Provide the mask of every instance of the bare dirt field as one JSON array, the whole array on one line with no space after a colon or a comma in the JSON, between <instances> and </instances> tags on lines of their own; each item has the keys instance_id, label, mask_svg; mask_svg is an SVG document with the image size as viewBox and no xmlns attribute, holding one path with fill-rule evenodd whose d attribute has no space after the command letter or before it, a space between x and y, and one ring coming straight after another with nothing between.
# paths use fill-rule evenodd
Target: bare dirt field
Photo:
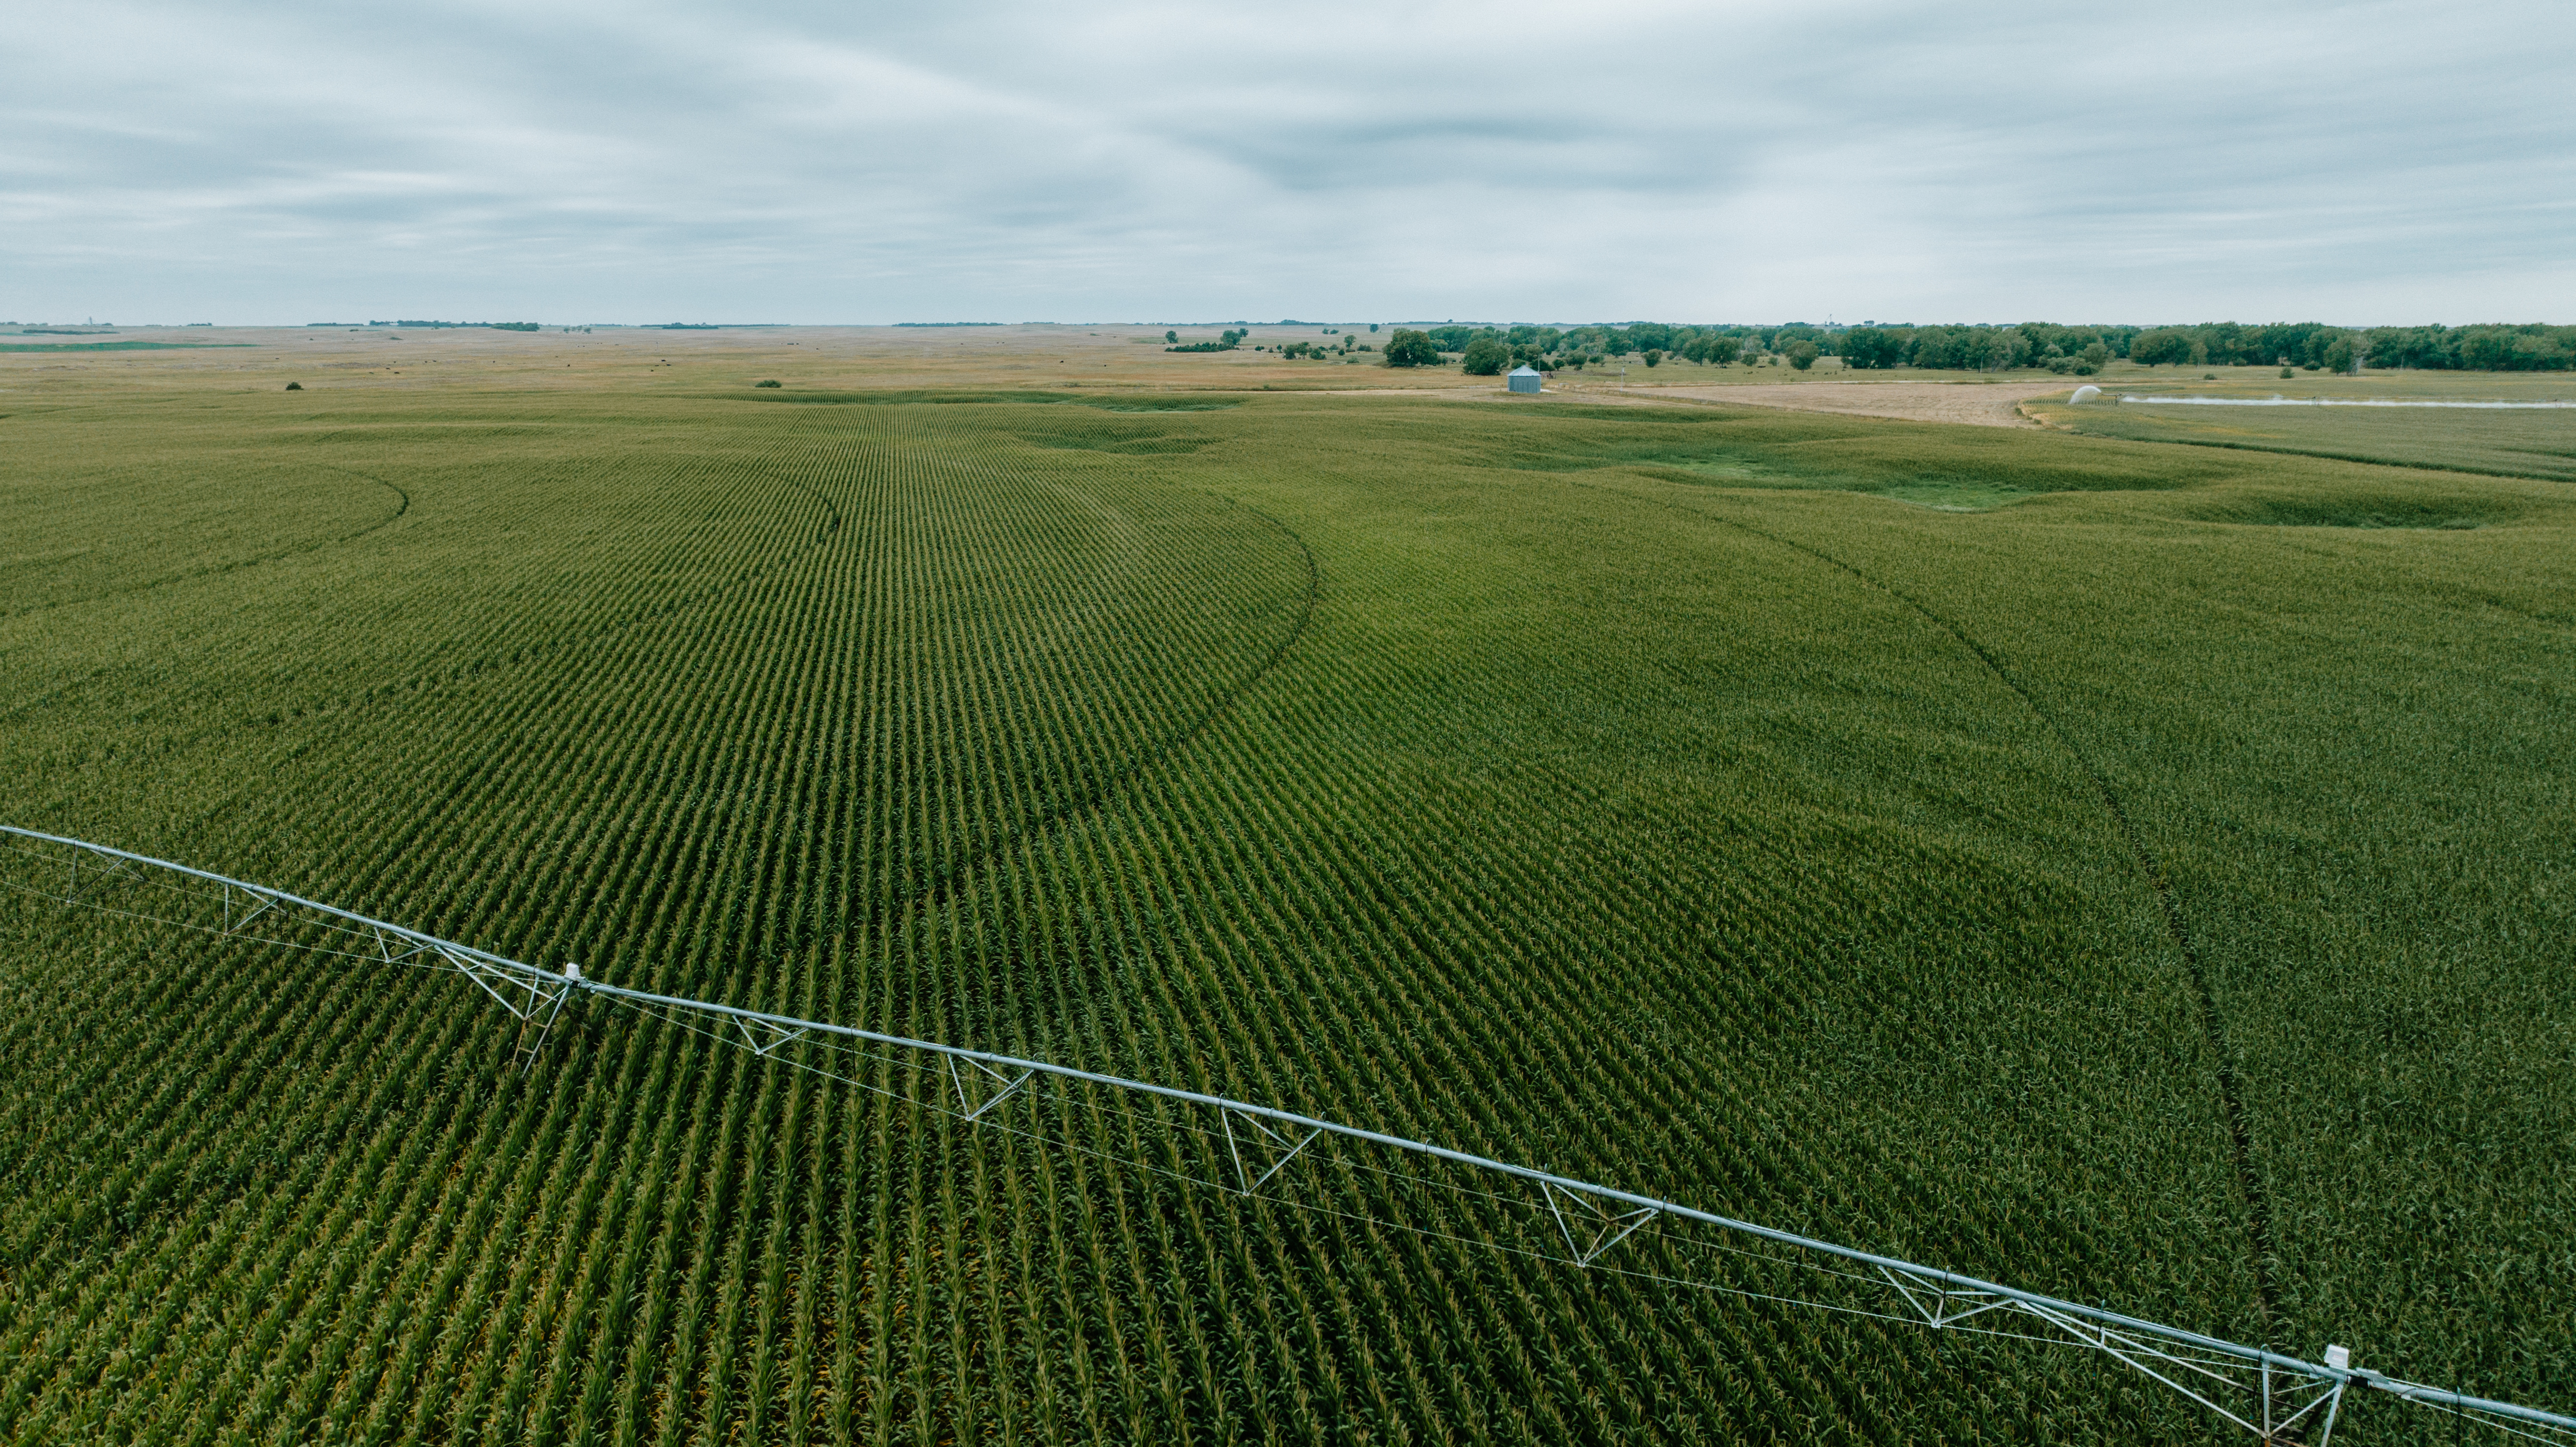
<instances>
[{"instance_id":1,"label":"bare dirt field","mask_svg":"<svg viewBox=\"0 0 2576 1447\"><path fill-rule=\"evenodd\" d=\"M379 326L276 328L124 328L76 338L0 330L0 392L32 396L130 388L301 389L414 391L465 388L694 393L775 379L788 390L985 388L1256 391L1342 388L1365 376L1372 387L1438 391L1501 390L1498 378L1463 378L1455 367L1389 372L1369 353L1340 354L1339 342L1377 343L1364 326L1257 324L1241 351L1196 354L1164 352L1167 330L1186 342L1214 338L1220 329L1103 324L946 327L607 327L521 332ZM1298 341L1335 348L1330 359L1282 357L1276 347Z\"/></svg>"},{"instance_id":2,"label":"bare dirt field","mask_svg":"<svg viewBox=\"0 0 2576 1447\"><path fill-rule=\"evenodd\" d=\"M1355 345L1384 342L1364 325L1247 324L1243 349L1219 353L1168 353L1167 333L1183 342L1211 339L1220 328L1104 324L929 327L551 327L537 333L382 326L239 328L128 327L71 337L0 327L0 401L135 390L281 391L291 381L304 391L547 390L698 394L774 380L786 391L987 389L1252 392L1265 391L1395 392L1498 403L1508 398L1501 378L1463 376L1456 365L1391 371ZM1999 426L2034 426L2015 409L2025 398L2063 398L2081 379L2024 375L2008 381L1914 373L1862 381L1827 371L1789 382L1782 369L1699 366L1673 359L1654 371L1607 366L1552 374L1545 391L1556 400L1632 406L1739 404L1833 413ZM1296 341L1331 350L1324 356L1286 357L1277 348Z\"/></svg>"},{"instance_id":3,"label":"bare dirt field","mask_svg":"<svg viewBox=\"0 0 2576 1447\"><path fill-rule=\"evenodd\" d=\"M1397 391L1467 400L1504 398L1502 378L1463 376L1457 366L1389 371L1372 352L1341 352L1342 340L1378 346L1386 335L1352 325L1248 324L1244 348L1224 353L1167 353L1166 332L1185 342L1212 339L1219 328L1104 324L905 327L548 328L538 333L375 326L240 328L128 327L75 338L0 327L0 393L26 398L133 389L282 390L289 381L306 390L414 391L472 389L701 393L775 379L787 390L998 388L1173 391ZM1650 375L1638 367L1624 380L1610 367L1556 373L1546 385L1551 397L1616 405L1739 403L1805 410L2020 426L2014 402L2072 389L2065 377L1991 382L1918 375L1864 382L1817 376L1789 383L1780 370L1696 366L1675 360ZM1283 357L1276 348L1292 341L1333 349L1326 357Z\"/></svg>"},{"instance_id":4,"label":"bare dirt field","mask_svg":"<svg viewBox=\"0 0 2576 1447\"><path fill-rule=\"evenodd\" d=\"M1982 382L1864 382L1823 381L1635 389L1628 394L1643 399L1688 399L1801 410L2002 427L2038 426L2017 410L2017 403L2036 397L2064 397L2081 381L2049 376L2046 380Z\"/></svg>"}]
</instances>

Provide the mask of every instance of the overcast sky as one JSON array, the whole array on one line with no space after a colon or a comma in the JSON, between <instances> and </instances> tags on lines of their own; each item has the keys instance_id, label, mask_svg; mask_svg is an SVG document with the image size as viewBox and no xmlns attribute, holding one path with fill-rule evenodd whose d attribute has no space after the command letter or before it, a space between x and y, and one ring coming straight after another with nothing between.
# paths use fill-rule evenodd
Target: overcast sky
<instances>
[{"instance_id":1,"label":"overcast sky","mask_svg":"<svg viewBox=\"0 0 2576 1447\"><path fill-rule=\"evenodd\" d=\"M0 0L0 319L246 323L334 320L751 321L1331 319L2471 322L2576 318L2576 5L2560 0L2423 3L1925 5L1788 0L1585 3L793 3L131 3Z\"/></svg>"}]
</instances>

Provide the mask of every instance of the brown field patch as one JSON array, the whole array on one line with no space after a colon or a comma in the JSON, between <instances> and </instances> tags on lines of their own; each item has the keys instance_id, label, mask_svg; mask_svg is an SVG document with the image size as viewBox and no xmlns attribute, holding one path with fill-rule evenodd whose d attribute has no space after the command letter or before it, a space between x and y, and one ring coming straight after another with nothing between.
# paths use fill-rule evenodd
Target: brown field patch
<instances>
[{"instance_id":1,"label":"brown field patch","mask_svg":"<svg viewBox=\"0 0 2576 1447\"><path fill-rule=\"evenodd\" d=\"M1773 407L1798 410L1999 427L2037 426L2016 409L2023 400L2069 394L2081 381L2052 376L2044 379L1987 382L1896 382L1818 381L1690 387L1631 388L1627 394L1643 400L1695 400Z\"/></svg>"}]
</instances>

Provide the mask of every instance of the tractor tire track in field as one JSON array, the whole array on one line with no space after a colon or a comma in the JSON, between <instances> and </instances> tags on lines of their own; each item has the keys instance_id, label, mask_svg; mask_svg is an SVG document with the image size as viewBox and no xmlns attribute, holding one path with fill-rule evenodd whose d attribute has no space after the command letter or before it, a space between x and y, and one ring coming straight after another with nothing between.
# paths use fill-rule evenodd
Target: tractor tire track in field
<instances>
[{"instance_id":1,"label":"tractor tire track in field","mask_svg":"<svg viewBox=\"0 0 2576 1447\"><path fill-rule=\"evenodd\" d=\"M388 489L399 501L392 513L352 532L334 537L317 539L245 558L172 574L145 582L40 604L0 616L2 622L112 598L129 596L184 582L227 574L251 567L356 541L403 518L413 501L407 490L371 473L324 464L323 470L338 472Z\"/></svg>"},{"instance_id":2,"label":"tractor tire track in field","mask_svg":"<svg viewBox=\"0 0 2576 1447\"><path fill-rule=\"evenodd\" d=\"M614 637L638 625L666 618L758 583L804 560L838 533L845 520L841 509L828 495L805 481L789 478L786 485L809 496L823 508L827 519L802 547L767 566L638 611L583 633L561 636L518 649L507 656L469 659L407 681L380 684L306 711L330 708L351 710L400 695L422 693L477 678L492 671L555 656ZM99 677L99 669L0 713L0 721L12 721ZM390 524L409 508L410 496L404 492L402 508L392 517L335 541L349 542ZM181 741L191 745L232 726L228 724ZM188 575L205 576L234 569L229 567ZM174 578L143 586L151 587L181 580ZM283 553L255 561L270 561L287 555Z\"/></svg>"},{"instance_id":3,"label":"tractor tire track in field","mask_svg":"<svg viewBox=\"0 0 2576 1447\"><path fill-rule=\"evenodd\" d=\"M871 929L889 919L910 920L953 901L972 877L1009 848L1041 837L1057 827L1096 813L1133 781L1194 743L1212 723L1229 712L1244 694L1268 677L1304 637L1320 596L1320 569L1305 539L1267 511L1229 498L1224 500L1262 519L1297 548L1306 576L1294 621L1257 665L1215 692L1193 718L1158 744L1140 751L1092 788L1070 796L964 858L909 895L889 901L871 911L863 923Z\"/></svg>"},{"instance_id":4,"label":"tractor tire track in field","mask_svg":"<svg viewBox=\"0 0 2576 1447\"><path fill-rule=\"evenodd\" d=\"M907 894L878 900L854 915L813 921L783 948L794 949L838 928L873 935L888 927L898 930L960 896L995 859L1080 819L1094 815L1140 778L1191 745L1282 663L1307 633L1320 597L1320 567L1303 536L1258 506L1210 492L1226 507L1240 507L1294 548L1304 575L1290 619L1248 669L1217 686L1184 720L1020 824L954 860ZM850 517L841 500L805 479L788 475L780 480L818 505L823 516L801 545L748 572L642 607L635 612L579 632L551 637L499 654L467 658L415 677L386 680L306 710L368 711L388 705L401 709L422 707L423 696L500 671L581 654L638 628L709 606L798 568L843 535ZM229 811L237 800L209 801L188 827L201 829ZM40 707L48 700L36 699L11 713Z\"/></svg>"},{"instance_id":5,"label":"tractor tire track in field","mask_svg":"<svg viewBox=\"0 0 2576 1447\"><path fill-rule=\"evenodd\" d=\"M802 479L783 479L789 488L807 495L822 508L827 518L801 548L772 560L769 564L635 612L582 633L562 636L519 649L502 658L481 658L452 665L443 672L414 681L413 691L421 691L468 680L495 670L558 655L617 636L637 626L673 616L703 604L710 603L782 573L807 559L838 534L845 521L841 507L825 492ZM349 700L352 706L385 695L383 686Z\"/></svg>"},{"instance_id":6,"label":"tractor tire track in field","mask_svg":"<svg viewBox=\"0 0 2576 1447\"><path fill-rule=\"evenodd\" d=\"M2160 859L2135 826L2128 809L2097 762L2060 719L1980 641L1959 624L1910 593L1822 549L1747 522L1569 477L1575 485L1651 502L1734 529L1813 558L1894 599L1949 634L2022 702L2082 767L2131 856L2151 886L2169 936L2182 955L2206 1039L2214 1052L2221 1107L2230 1138L2232 1165L2245 1210L2258 1313L2268 1333L2279 1321L2279 1297L2273 1266L2275 1258L2269 1201L2254 1168L2252 1134L2243 1100L2243 1088L2221 1010L2188 919Z\"/></svg>"},{"instance_id":7,"label":"tractor tire track in field","mask_svg":"<svg viewBox=\"0 0 2576 1447\"><path fill-rule=\"evenodd\" d=\"M1214 690L1185 722L1100 775L1095 783L1075 791L953 861L910 893L879 900L860 913L810 921L775 947L781 953L795 952L836 931L881 939L957 899L993 861L1064 826L1095 815L1132 784L1191 745L1284 662L1309 629L1320 598L1321 569L1304 537L1266 510L1216 493L1208 494L1259 519L1295 549L1304 574L1290 622L1252 666ZM823 506L829 519L797 550L762 569L636 613L580 635L554 638L501 659L476 660L420 680L413 688L378 689L343 700L340 707L355 708L463 682L492 671L582 651L642 625L712 603L796 567L840 534L847 520L843 508L821 489L792 478L789 484ZM203 827L233 807L230 800L210 803L191 827Z\"/></svg>"},{"instance_id":8,"label":"tractor tire track in field","mask_svg":"<svg viewBox=\"0 0 2576 1447\"><path fill-rule=\"evenodd\" d=\"M235 572L253 566L356 541L405 517L413 500L407 490L381 478L352 469L331 468L389 489L401 500L393 513L352 533L233 562L168 576L145 583L40 605L0 616L2 623L62 608L118 597L125 597L182 582ZM0 722L10 722L42 708L71 691L97 679L106 670L94 669L40 694L29 697L0 712Z\"/></svg>"}]
</instances>

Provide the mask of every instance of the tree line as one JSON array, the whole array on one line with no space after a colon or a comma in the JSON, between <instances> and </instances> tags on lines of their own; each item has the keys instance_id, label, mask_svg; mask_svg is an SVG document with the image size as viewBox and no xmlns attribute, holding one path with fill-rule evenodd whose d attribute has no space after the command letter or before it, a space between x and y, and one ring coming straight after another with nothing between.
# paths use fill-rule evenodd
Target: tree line
<instances>
[{"instance_id":1,"label":"tree line","mask_svg":"<svg viewBox=\"0 0 2576 1447\"><path fill-rule=\"evenodd\" d=\"M1503 327L1450 324L1420 329L1397 329L1389 339L1387 361L1390 366L1435 365L1455 357L1470 374L1489 374L1523 364L1547 372L1635 360L1652 369L1675 357L1706 366L1780 364L1804 371L1826 356L1841 356L1852 366L1989 369L2046 364L2064 356L2068 366L2098 370L2138 329L2049 327L1839 328L1802 323L1771 326L1634 323L1560 328L1531 325ZM2099 343L2101 352L2087 363L2084 348Z\"/></svg>"},{"instance_id":2,"label":"tree line","mask_svg":"<svg viewBox=\"0 0 2576 1447\"><path fill-rule=\"evenodd\" d=\"M2148 366L2269 366L2331 372L2403 368L2490 371L2576 370L2576 327L2534 323L2351 329L2316 322L2257 324L2225 322L2184 326L2082 325L2030 322L2002 325L1692 325L1636 322L1571 327L1452 324L1391 330L1384 348L1385 365L1400 368L1458 363L1471 375L1493 375L1524 364L1548 373L1635 359L1651 369L1674 357L1705 365L1786 365L1802 371L1829 356L1854 370L1916 369L1986 371L2038 369L2090 376L2117 359ZM1182 351L1231 350L1222 342L1170 347Z\"/></svg>"},{"instance_id":3,"label":"tree line","mask_svg":"<svg viewBox=\"0 0 2576 1447\"><path fill-rule=\"evenodd\" d=\"M2374 328L2361 335L2369 366L2482 371L2559 371L2576 369L2576 327L2529 324L2485 324L2451 328L2439 326Z\"/></svg>"},{"instance_id":4,"label":"tree line","mask_svg":"<svg viewBox=\"0 0 2576 1447\"><path fill-rule=\"evenodd\" d=\"M1527 324L1503 327L1450 324L1419 329L1395 328L1385 349L1388 366L1438 365L1454 356L1470 375L1492 375L1523 364L1544 372L1581 368L1637 356L1649 367L1660 365L1667 357L1680 356L1705 364L1725 365L1767 350L1769 336L1781 328L1700 327L1638 322L1621 325L1591 325L1565 329Z\"/></svg>"},{"instance_id":5,"label":"tree line","mask_svg":"<svg viewBox=\"0 0 2576 1447\"><path fill-rule=\"evenodd\" d=\"M2135 335L2124 355L2143 365L2273 365L2340 372L2364 368L2496 371L2556 371L2576 368L2576 327L2528 323L2347 329L2312 323L2248 326L2232 322L2148 329Z\"/></svg>"},{"instance_id":6,"label":"tree line","mask_svg":"<svg viewBox=\"0 0 2576 1447\"><path fill-rule=\"evenodd\" d=\"M485 322L473 323L436 320L405 319L392 321L371 321L366 324L371 327L391 326L403 328L450 329L483 329L525 332L537 332L542 328L537 322Z\"/></svg>"}]
</instances>

